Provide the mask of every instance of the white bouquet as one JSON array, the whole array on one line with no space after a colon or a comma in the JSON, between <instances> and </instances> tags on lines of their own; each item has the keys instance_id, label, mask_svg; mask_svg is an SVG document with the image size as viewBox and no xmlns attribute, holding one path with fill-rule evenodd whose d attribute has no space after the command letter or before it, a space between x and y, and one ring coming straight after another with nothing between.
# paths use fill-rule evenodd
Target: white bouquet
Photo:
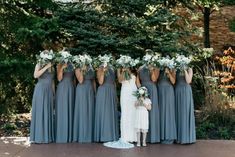
<instances>
[{"instance_id":1,"label":"white bouquet","mask_svg":"<svg viewBox=\"0 0 235 157\"><path fill-rule=\"evenodd\" d=\"M143 57L143 63L147 65L151 64L152 62L151 63L153 56L152 54L145 54Z\"/></svg>"},{"instance_id":2,"label":"white bouquet","mask_svg":"<svg viewBox=\"0 0 235 157\"><path fill-rule=\"evenodd\" d=\"M158 63L161 69L169 68L170 69L174 69L176 65L175 60L174 62L174 58L171 58L171 59L168 57L161 57L158 61Z\"/></svg>"},{"instance_id":3,"label":"white bouquet","mask_svg":"<svg viewBox=\"0 0 235 157\"><path fill-rule=\"evenodd\" d=\"M137 66L137 64L138 66L140 62L139 58L135 59L134 59L129 56L125 55L120 55L120 58L116 60L116 67L119 68L133 68Z\"/></svg>"},{"instance_id":4,"label":"white bouquet","mask_svg":"<svg viewBox=\"0 0 235 157\"><path fill-rule=\"evenodd\" d=\"M67 51L65 51L64 49L57 54L56 55L55 61L60 64L66 64L70 62L72 62L73 56Z\"/></svg>"},{"instance_id":5,"label":"white bouquet","mask_svg":"<svg viewBox=\"0 0 235 157\"><path fill-rule=\"evenodd\" d=\"M39 66L44 66L50 62L52 62L55 57L55 56L52 50L48 51L50 50L45 50L39 53L41 54L37 56L37 60L39 60L37 62L41 65Z\"/></svg>"},{"instance_id":6,"label":"white bouquet","mask_svg":"<svg viewBox=\"0 0 235 157\"><path fill-rule=\"evenodd\" d=\"M159 67L158 61L161 55L158 53L154 53L156 54L146 54L143 58L143 60L144 64L149 65L151 65L155 67Z\"/></svg>"},{"instance_id":7,"label":"white bouquet","mask_svg":"<svg viewBox=\"0 0 235 157\"><path fill-rule=\"evenodd\" d=\"M137 65L138 64L138 60L135 60L130 57L131 56L124 55L120 55L120 58L116 60L116 67L118 68L122 68L124 69L133 67ZM124 76L125 80L127 80L131 79L131 77L128 71L126 70L122 71L124 72Z\"/></svg>"},{"instance_id":8,"label":"white bouquet","mask_svg":"<svg viewBox=\"0 0 235 157\"><path fill-rule=\"evenodd\" d=\"M141 62L138 57L137 59L133 59L131 63L130 62L131 66L132 67L137 67Z\"/></svg>"},{"instance_id":9,"label":"white bouquet","mask_svg":"<svg viewBox=\"0 0 235 157\"><path fill-rule=\"evenodd\" d=\"M116 60L116 67L120 68L120 67L124 68L128 68L132 67L133 61L134 61L130 56L124 55L120 55L120 58Z\"/></svg>"},{"instance_id":10,"label":"white bouquet","mask_svg":"<svg viewBox=\"0 0 235 157\"><path fill-rule=\"evenodd\" d=\"M72 62L74 67L77 68L83 68L85 66L90 66L92 62L92 59L90 55L85 54L83 55L77 55L73 57Z\"/></svg>"},{"instance_id":11,"label":"white bouquet","mask_svg":"<svg viewBox=\"0 0 235 157\"><path fill-rule=\"evenodd\" d=\"M175 59L176 67L176 69L183 70L187 69L188 68L190 63L192 59L192 57L187 57L183 55L177 55Z\"/></svg>"},{"instance_id":12,"label":"white bouquet","mask_svg":"<svg viewBox=\"0 0 235 157\"><path fill-rule=\"evenodd\" d=\"M139 88L132 94L138 98L143 97L141 96L145 97L148 97L148 91L146 87L143 86Z\"/></svg>"},{"instance_id":13,"label":"white bouquet","mask_svg":"<svg viewBox=\"0 0 235 157\"><path fill-rule=\"evenodd\" d=\"M161 55L159 53L155 53L151 59L151 65L155 67L159 67L160 66L158 60L160 59Z\"/></svg>"},{"instance_id":14,"label":"white bouquet","mask_svg":"<svg viewBox=\"0 0 235 157\"><path fill-rule=\"evenodd\" d=\"M104 68L108 66L108 64L111 64L112 65L114 60L113 59L112 55L110 54L106 55L108 54L106 54L102 56L100 54L99 56L95 58L94 63L93 61L94 65L93 63L94 68L99 68L101 66L105 67Z\"/></svg>"}]
</instances>

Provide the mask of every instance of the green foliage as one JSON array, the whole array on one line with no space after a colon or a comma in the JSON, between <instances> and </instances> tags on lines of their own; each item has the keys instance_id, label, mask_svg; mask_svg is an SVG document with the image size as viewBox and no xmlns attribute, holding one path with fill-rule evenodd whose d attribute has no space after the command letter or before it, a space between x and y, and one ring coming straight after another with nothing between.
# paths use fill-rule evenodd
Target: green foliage
<instances>
[{"instance_id":1,"label":"green foliage","mask_svg":"<svg viewBox=\"0 0 235 157\"><path fill-rule=\"evenodd\" d=\"M193 94L195 109L200 109L200 108L204 103L205 105L205 94L204 90L203 77L201 73L198 68L199 67L195 67L194 69L194 73L193 77L192 86L191 84L192 88Z\"/></svg>"},{"instance_id":2,"label":"green foliage","mask_svg":"<svg viewBox=\"0 0 235 157\"><path fill-rule=\"evenodd\" d=\"M195 0L195 4L196 3L204 7L213 9L217 8L221 1L222 0Z\"/></svg>"},{"instance_id":3,"label":"green foliage","mask_svg":"<svg viewBox=\"0 0 235 157\"><path fill-rule=\"evenodd\" d=\"M204 76L202 83L205 91L205 103L204 105L200 107L201 112L197 119L197 134L198 138L220 139L235 139L235 117L234 115L235 111L233 107L234 101L230 101L230 99L220 87L219 89L218 78L218 77L213 76L213 71L210 68L209 70L212 74L212 75L208 76Z\"/></svg>"},{"instance_id":4,"label":"green foliage","mask_svg":"<svg viewBox=\"0 0 235 157\"><path fill-rule=\"evenodd\" d=\"M116 2L110 1L104 4L98 2L89 6L81 4L63 5L59 11L57 11L55 16L58 17L58 22L61 32L64 36L64 43L67 47L71 47L72 53L77 54L86 52L92 55L103 54L108 52L114 54L128 54L134 57L138 57L143 56L145 49L151 49L154 51L158 51L165 54L173 54L177 52L184 53L189 53L193 51L186 40L180 40L189 35L189 31L179 25L179 21L184 21L182 18L174 14L166 7L158 1L149 1L140 0L136 1L124 1Z\"/></svg>"},{"instance_id":5,"label":"green foliage","mask_svg":"<svg viewBox=\"0 0 235 157\"><path fill-rule=\"evenodd\" d=\"M227 112L230 114L216 113L212 113L212 112L204 114L204 112L197 120L197 129L196 127L197 134L197 138L200 139L235 139L235 119L234 115L235 111L232 109L231 109Z\"/></svg>"},{"instance_id":6,"label":"green foliage","mask_svg":"<svg viewBox=\"0 0 235 157\"><path fill-rule=\"evenodd\" d=\"M235 5L235 1L233 0L222 0L222 3L225 5Z\"/></svg>"},{"instance_id":7,"label":"green foliage","mask_svg":"<svg viewBox=\"0 0 235 157\"><path fill-rule=\"evenodd\" d=\"M235 18L229 22L229 27L231 31L235 32Z\"/></svg>"},{"instance_id":8,"label":"green foliage","mask_svg":"<svg viewBox=\"0 0 235 157\"><path fill-rule=\"evenodd\" d=\"M32 93L34 86L34 81L32 78L33 74L33 70L34 68L32 63L30 62L19 60L3 60L5 61L0 61L0 68L2 72L0 74L0 115L5 114L27 112L29 111L31 107L31 103Z\"/></svg>"},{"instance_id":9,"label":"green foliage","mask_svg":"<svg viewBox=\"0 0 235 157\"><path fill-rule=\"evenodd\" d=\"M16 129L18 127L13 123L7 123L3 125L2 129L9 130L7 131L12 131Z\"/></svg>"},{"instance_id":10,"label":"green foliage","mask_svg":"<svg viewBox=\"0 0 235 157\"><path fill-rule=\"evenodd\" d=\"M208 132L210 133L213 128L214 130L215 125L214 124L207 121L203 123L202 124L197 126L196 131L197 138L202 139L208 139L209 137Z\"/></svg>"},{"instance_id":11,"label":"green foliage","mask_svg":"<svg viewBox=\"0 0 235 157\"><path fill-rule=\"evenodd\" d=\"M5 114L5 115L24 112L28 112L31 108L31 104L32 94L34 86L33 73L34 67L33 62L35 59L35 55L38 51L43 49L44 45L49 45L49 44L53 46L52 41L58 38L59 35L57 26L56 21L52 15L52 12L57 8L57 4L56 4L50 0L46 0L42 1L38 0L11 0L7 1L1 1L0 6L0 67L1 71L0 76L0 115Z\"/></svg>"},{"instance_id":12,"label":"green foliage","mask_svg":"<svg viewBox=\"0 0 235 157\"><path fill-rule=\"evenodd\" d=\"M29 127L30 125L29 114L19 114L12 116L6 115L8 116L0 116L0 136L29 136Z\"/></svg>"}]
</instances>

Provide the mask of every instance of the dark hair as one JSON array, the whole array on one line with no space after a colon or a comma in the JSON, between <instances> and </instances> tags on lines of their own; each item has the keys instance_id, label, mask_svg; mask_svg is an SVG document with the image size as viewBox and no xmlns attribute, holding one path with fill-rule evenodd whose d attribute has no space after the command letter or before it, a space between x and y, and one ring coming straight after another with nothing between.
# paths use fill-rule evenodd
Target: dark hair
<instances>
[{"instance_id":1,"label":"dark hair","mask_svg":"<svg viewBox=\"0 0 235 157\"><path fill-rule=\"evenodd\" d=\"M130 68L131 73L132 73L136 76L137 76L137 72L136 68Z\"/></svg>"}]
</instances>

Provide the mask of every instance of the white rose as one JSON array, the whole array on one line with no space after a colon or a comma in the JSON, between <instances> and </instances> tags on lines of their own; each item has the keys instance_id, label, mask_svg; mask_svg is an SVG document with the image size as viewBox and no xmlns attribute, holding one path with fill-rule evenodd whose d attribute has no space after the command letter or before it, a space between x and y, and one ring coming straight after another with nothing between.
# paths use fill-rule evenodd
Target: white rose
<instances>
[{"instance_id":1,"label":"white rose","mask_svg":"<svg viewBox=\"0 0 235 157\"><path fill-rule=\"evenodd\" d=\"M47 59L52 60L53 56L51 55L47 55Z\"/></svg>"},{"instance_id":2,"label":"white rose","mask_svg":"<svg viewBox=\"0 0 235 157\"><path fill-rule=\"evenodd\" d=\"M148 54L147 53L144 57L144 60L147 61L151 60L152 56Z\"/></svg>"},{"instance_id":3,"label":"white rose","mask_svg":"<svg viewBox=\"0 0 235 157\"><path fill-rule=\"evenodd\" d=\"M142 95L146 92L142 89L139 89L139 93Z\"/></svg>"},{"instance_id":4,"label":"white rose","mask_svg":"<svg viewBox=\"0 0 235 157\"><path fill-rule=\"evenodd\" d=\"M44 58L44 53L42 51L40 54L40 58Z\"/></svg>"}]
</instances>

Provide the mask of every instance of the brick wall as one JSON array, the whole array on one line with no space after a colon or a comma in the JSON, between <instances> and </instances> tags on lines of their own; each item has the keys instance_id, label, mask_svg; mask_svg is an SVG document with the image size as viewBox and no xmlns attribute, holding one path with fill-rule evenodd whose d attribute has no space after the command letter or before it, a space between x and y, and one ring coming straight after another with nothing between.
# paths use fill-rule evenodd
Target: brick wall
<instances>
[{"instance_id":1,"label":"brick wall","mask_svg":"<svg viewBox=\"0 0 235 157\"><path fill-rule=\"evenodd\" d=\"M219 11L216 11L211 14L210 25L210 33L211 47L212 47L217 51L221 51L225 45L231 45L235 46L235 32L231 32L229 28L229 21L235 18L235 6L224 6L226 7L221 7ZM194 26L203 27L203 17L200 11L197 12L200 13L199 19L198 20L194 20L192 23ZM185 8L179 8L176 10L176 13L184 16L189 16L189 15L185 10ZM201 37L196 36L192 36L191 39L193 41L199 42L203 47L203 38Z\"/></svg>"}]
</instances>

